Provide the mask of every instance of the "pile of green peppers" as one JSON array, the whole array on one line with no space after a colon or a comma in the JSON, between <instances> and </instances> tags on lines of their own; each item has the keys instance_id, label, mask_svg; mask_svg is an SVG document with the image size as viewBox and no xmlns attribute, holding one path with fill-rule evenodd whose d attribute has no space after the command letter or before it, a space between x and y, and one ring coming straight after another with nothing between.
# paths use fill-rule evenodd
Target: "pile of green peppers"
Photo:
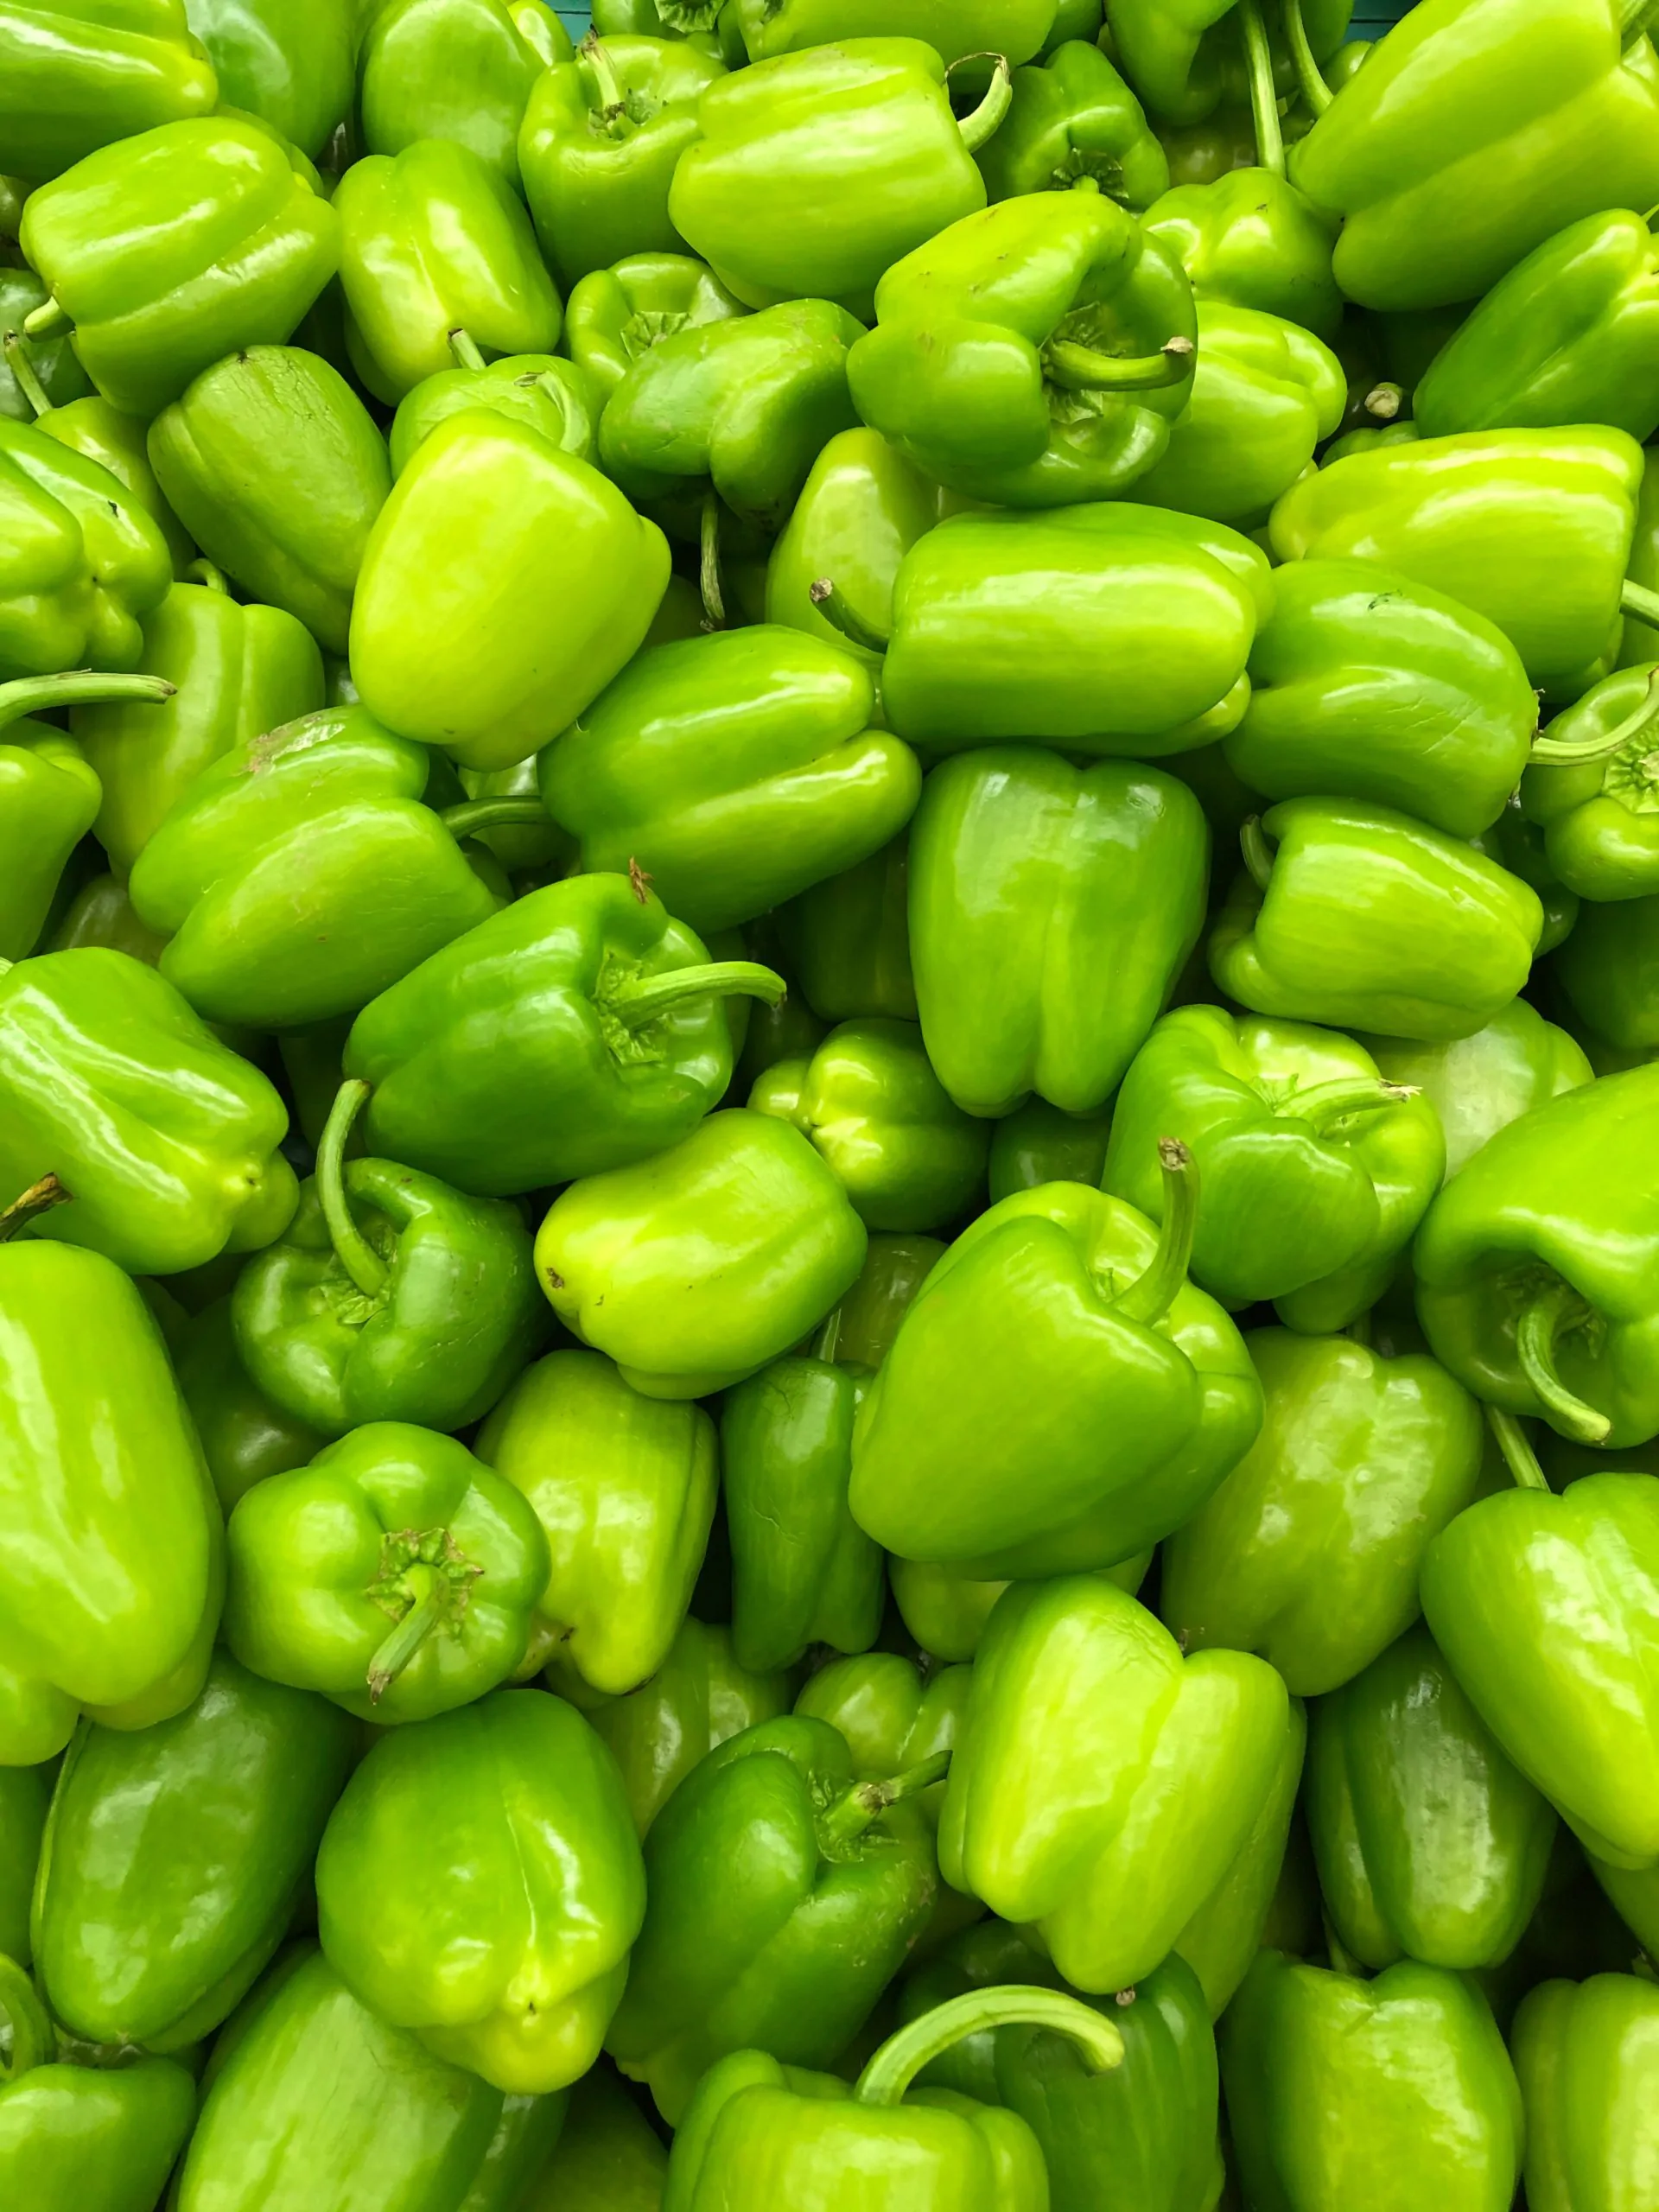
<instances>
[{"instance_id":1,"label":"pile of green peppers","mask_svg":"<svg viewBox=\"0 0 1659 2212\"><path fill-rule=\"evenodd\" d=\"M1421 0L1369 43L1344 0L594 0L591 19L532 0L0 0L0 2206L7 2212L1659 2212L1659 0Z\"/></svg>"}]
</instances>

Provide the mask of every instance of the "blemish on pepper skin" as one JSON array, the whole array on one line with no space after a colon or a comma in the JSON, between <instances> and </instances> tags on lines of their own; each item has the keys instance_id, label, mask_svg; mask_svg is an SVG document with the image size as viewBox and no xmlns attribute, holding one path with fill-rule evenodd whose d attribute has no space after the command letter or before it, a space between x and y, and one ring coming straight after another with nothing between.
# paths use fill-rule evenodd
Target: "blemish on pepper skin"
<instances>
[{"instance_id":1,"label":"blemish on pepper skin","mask_svg":"<svg viewBox=\"0 0 1659 2212\"><path fill-rule=\"evenodd\" d=\"M564 1279L556 1271L550 1268L545 1271L548 1283L554 1289L563 1289L565 1286Z\"/></svg>"}]
</instances>

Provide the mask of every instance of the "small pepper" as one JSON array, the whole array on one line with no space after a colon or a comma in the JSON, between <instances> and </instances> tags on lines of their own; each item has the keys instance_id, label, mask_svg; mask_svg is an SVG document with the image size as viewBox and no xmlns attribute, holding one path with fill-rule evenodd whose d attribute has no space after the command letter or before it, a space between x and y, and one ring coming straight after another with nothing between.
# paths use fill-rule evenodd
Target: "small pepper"
<instances>
[{"instance_id":1,"label":"small pepper","mask_svg":"<svg viewBox=\"0 0 1659 2212\"><path fill-rule=\"evenodd\" d=\"M960 503L874 431L863 428L840 431L822 447L767 560L765 613L767 623L785 625L836 645L879 673L884 641L893 630L893 589L902 561L918 540ZM833 578L836 606L844 611L842 626L832 622L821 609L822 593L814 590L823 578Z\"/></svg>"},{"instance_id":2,"label":"small pepper","mask_svg":"<svg viewBox=\"0 0 1659 2212\"><path fill-rule=\"evenodd\" d=\"M480 409L526 423L549 442L587 463L594 460L597 421L603 404L594 379L575 362L547 354L514 354L486 363L465 330L448 333L450 346L461 365L427 376L400 401L389 437L393 476L399 476L430 432L452 416Z\"/></svg>"},{"instance_id":3,"label":"small pepper","mask_svg":"<svg viewBox=\"0 0 1659 2212\"><path fill-rule=\"evenodd\" d=\"M890 1779L953 1750L963 1726L971 1680L970 1669L963 1666L931 1669L891 1652L868 1651L829 1662L814 1673L795 1701L794 1712L830 1722L848 1741L858 1780ZM918 1792L914 1802L936 1829L944 1795L942 1783Z\"/></svg>"},{"instance_id":4,"label":"small pepper","mask_svg":"<svg viewBox=\"0 0 1659 2212\"><path fill-rule=\"evenodd\" d=\"M1570 892L1593 901L1635 900L1659 892L1659 665L1645 662L1618 670L1553 721L1521 785L1521 810L1544 830L1544 853L1550 868Z\"/></svg>"},{"instance_id":5,"label":"small pepper","mask_svg":"<svg viewBox=\"0 0 1659 2212\"><path fill-rule=\"evenodd\" d=\"M976 156L992 203L1034 192L1069 190L1079 179L1090 179L1100 192L1135 214L1147 210L1169 189L1168 161L1132 90L1090 35L1066 36L1046 47L1040 61L1014 70L1010 112ZM998 31L987 42L995 48L1007 35Z\"/></svg>"},{"instance_id":6,"label":"small pepper","mask_svg":"<svg viewBox=\"0 0 1659 2212\"><path fill-rule=\"evenodd\" d=\"M635 363L656 346L685 329L739 317L748 312L702 262L677 251L633 252L577 280L566 302L565 336L573 360L592 380L602 404L607 403Z\"/></svg>"},{"instance_id":7,"label":"small pepper","mask_svg":"<svg viewBox=\"0 0 1659 2212\"><path fill-rule=\"evenodd\" d=\"M1299 324L1329 345L1335 344L1343 321L1343 302L1331 270L1335 224L1273 168L1253 165L1232 169L1208 182L1177 184L1145 209L1141 228L1175 256L1185 269L1198 300L1262 312Z\"/></svg>"}]
</instances>

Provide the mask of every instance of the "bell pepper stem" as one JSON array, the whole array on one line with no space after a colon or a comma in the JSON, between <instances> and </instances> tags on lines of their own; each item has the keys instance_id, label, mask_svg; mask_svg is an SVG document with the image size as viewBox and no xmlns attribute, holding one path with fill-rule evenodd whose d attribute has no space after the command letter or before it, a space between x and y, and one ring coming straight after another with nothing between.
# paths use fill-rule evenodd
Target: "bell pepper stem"
<instances>
[{"instance_id":1,"label":"bell pepper stem","mask_svg":"<svg viewBox=\"0 0 1659 2212\"><path fill-rule=\"evenodd\" d=\"M1246 60L1251 104L1260 165L1279 177L1286 175L1286 160L1271 52L1259 0L1238 0L1237 11Z\"/></svg>"},{"instance_id":2,"label":"bell pepper stem","mask_svg":"<svg viewBox=\"0 0 1659 2212\"><path fill-rule=\"evenodd\" d=\"M1641 702L1633 711L1611 730L1595 737L1580 740L1555 740L1544 734L1535 740L1529 762L1547 765L1584 765L1616 753L1647 732L1659 733L1659 669L1655 670Z\"/></svg>"},{"instance_id":3,"label":"bell pepper stem","mask_svg":"<svg viewBox=\"0 0 1659 2212\"><path fill-rule=\"evenodd\" d=\"M30 1223L58 1205L71 1201L73 1194L54 1173L49 1173L28 1189L0 1213L0 1243L10 1243L17 1237Z\"/></svg>"},{"instance_id":4,"label":"bell pepper stem","mask_svg":"<svg viewBox=\"0 0 1659 2212\"><path fill-rule=\"evenodd\" d=\"M1484 1409L1488 1425L1517 1486L1544 1491L1549 1487L1537 1459L1516 1416L1488 1404Z\"/></svg>"},{"instance_id":5,"label":"bell pepper stem","mask_svg":"<svg viewBox=\"0 0 1659 2212\"><path fill-rule=\"evenodd\" d=\"M868 1780L855 1785L834 1801L821 1816L817 1824L821 1843L831 1849L851 1844L891 1806L914 1796L946 1778L952 1754L946 1751L936 1753L913 1769L895 1777Z\"/></svg>"},{"instance_id":6,"label":"bell pepper stem","mask_svg":"<svg viewBox=\"0 0 1659 2212\"><path fill-rule=\"evenodd\" d=\"M1627 578L1622 587L1619 604L1622 612L1655 627L1659 627L1659 593L1643 587Z\"/></svg>"},{"instance_id":7,"label":"bell pepper stem","mask_svg":"<svg viewBox=\"0 0 1659 2212\"><path fill-rule=\"evenodd\" d=\"M629 124L626 93L609 54L596 32L591 29L578 48L578 58L588 65L598 97L597 125L611 138L620 137Z\"/></svg>"},{"instance_id":8,"label":"bell pepper stem","mask_svg":"<svg viewBox=\"0 0 1659 2212\"><path fill-rule=\"evenodd\" d=\"M24 716L67 707L126 701L157 705L175 696L177 687L167 679L153 676L107 674L86 670L18 679L0 685L0 729Z\"/></svg>"},{"instance_id":9,"label":"bell pepper stem","mask_svg":"<svg viewBox=\"0 0 1659 2212\"><path fill-rule=\"evenodd\" d=\"M447 333L448 345L458 366L464 371L477 372L484 369L488 365L480 349L466 328L455 327Z\"/></svg>"},{"instance_id":10,"label":"bell pepper stem","mask_svg":"<svg viewBox=\"0 0 1659 2212\"><path fill-rule=\"evenodd\" d=\"M1240 847L1245 866L1257 889L1265 894L1270 885L1274 862L1273 850L1262 828L1260 817L1253 815L1244 822L1240 830Z\"/></svg>"},{"instance_id":11,"label":"bell pepper stem","mask_svg":"<svg viewBox=\"0 0 1659 2212\"><path fill-rule=\"evenodd\" d=\"M1198 1212L1198 1172L1190 1151L1179 1139L1163 1138L1158 1143L1159 1163L1163 1180L1164 1208L1157 1248L1146 1272L1116 1299L1116 1311L1123 1317L1149 1328L1163 1318L1185 1283Z\"/></svg>"},{"instance_id":12,"label":"bell pepper stem","mask_svg":"<svg viewBox=\"0 0 1659 2212\"><path fill-rule=\"evenodd\" d=\"M204 556L191 562L185 572L186 580L194 582L219 594L229 597L229 582L221 569Z\"/></svg>"},{"instance_id":13,"label":"bell pepper stem","mask_svg":"<svg viewBox=\"0 0 1659 2212\"><path fill-rule=\"evenodd\" d=\"M855 612L831 578L818 578L810 588L809 596L814 607L849 641L865 651L885 655L889 642Z\"/></svg>"},{"instance_id":14,"label":"bell pepper stem","mask_svg":"<svg viewBox=\"0 0 1659 2212\"><path fill-rule=\"evenodd\" d=\"M1350 1116L1386 1109L1420 1095L1420 1087L1393 1084L1382 1078L1357 1077L1332 1080L1290 1095L1281 1109L1287 1115L1303 1120L1321 1133L1333 1123Z\"/></svg>"},{"instance_id":15,"label":"bell pepper stem","mask_svg":"<svg viewBox=\"0 0 1659 2212\"><path fill-rule=\"evenodd\" d=\"M22 331L26 338L51 340L73 329L73 320L54 295L39 307L31 311L23 320Z\"/></svg>"},{"instance_id":16,"label":"bell pepper stem","mask_svg":"<svg viewBox=\"0 0 1659 2212\"><path fill-rule=\"evenodd\" d=\"M1181 382L1193 372L1195 347L1183 334L1172 337L1158 353L1150 356L1116 357L1067 340L1051 340L1042 352L1044 372L1052 383L1070 391L1128 391L1165 388Z\"/></svg>"},{"instance_id":17,"label":"bell pepper stem","mask_svg":"<svg viewBox=\"0 0 1659 2212\"><path fill-rule=\"evenodd\" d=\"M776 972L756 963L729 962L689 967L634 978L605 995L605 1009L632 1032L644 1028L678 1005L696 998L746 995L760 999L773 1008L782 1003L786 993L785 981Z\"/></svg>"},{"instance_id":18,"label":"bell pepper stem","mask_svg":"<svg viewBox=\"0 0 1659 2212\"><path fill-rule=\"evenodd\" d=\"M42 418L53 410L53 404L35 371L25 338L20 331L9 330L4 334L3 348L7 365L36 418Z\"/></svg>"},{"instance_id":19,"label":"bell pepper stem","mask_svg":"<svg viewBox=\"0 0 1659 2212\"><path fill-rule=\"evenodd\" d=\"M1086 2069L1093 2074L1111 2070L1122 2063L1125 2044L1116 2026L1080 1999L1062 1992L1013 1985L969 1992L934 2008L887 2039L869 2061L854 2088L854 2101L866 2106L897 2107L924 2068L968 2037L1004 2025L1031 2024L1065 2037L1078 2047Z\"/></svg>"},{"instance_id":20,"label":"bell pepper stem","mask_svg":"<svg viewBox=\"0 0 1659 2212\"><path fill-rule=\"evenodd\" d=\"M463 802L442 810L438 817L457 842L492 828L507 826L548 826L549 817L545 808L538 799L521 796L501 796Z\"/></svg>"},{"instance_id":21,"label":"bell pepper stem","mask_svg":"<svg viewBox=\"0 0 1659 2212\"><path fill-rule=\"evenodd\" d=\"M55 2058L56 2044L51 2020L26 1971L11 1958L0 1954L0 2028L6 2031L0 2034L0 2088L6 2087L35 2068Z\"/></svg>"},{"instance_id":22,"label":"bell pepper stem","mask_svg":"<svg viewBox=\"0 0 1659 2212\"><path fill-rule=\"evenodd\" d=\"M946 83L957 69L973 60L990 60L994 65L990 86L978 105L966 116L957 120L965 149L971 156L987 143L1001 124L1012 105L1013 93L1010 66L1005 54L986 51L961 56L946 69Z\"/></svg>"},{"instance_id":23,"label":"bell pepper stem","mask_svg":"<svg viewBox=\"0 0 1659 2212\"><path fill-rule=\"evenodd\" d=\"M1396 383L1383 381L1374 386L1366 395L1363 404L1366 413L1379 423L1390 423L1398 418L1404 399L1404 389Z\"/></svg>"},{"instance_id":24,"label":"bell pepper stem","mask_svg":"<svg viewBox=\"0 0 1659 2212\"><path fill-rule=\"evenodd\" d=\"M1522 1373L1556 1427L1579 1442L1592 1445L1605 1442L1612 1425L1605 1416L1568 1390L1557 1374L1554 1357L1556 1339L1569 1309L1580 1302L1576 1290L1559 1279L1541 1289L1522 1313L1516 1325L1516 1352Z\"/></svg>"},{"instance_id":25,"label":"bell pepper stem","mask_svg":"<svg viewBox=\"0 0 1659 2212\"><path fill-rule=\"evenodd\" d=\"M409 1570L410 1581L422 1586L420 1595L375 1651L368 1664L367 1682L371 1700L377 1705L391 1686L405 1669L444 1617L449 1597L444 1577L434 1567L416 1566Z\"/></svg>"},{"instance_id":26,"label":"bell pepper stem","mask_svg":"<svg viewBox=\"0 0 1659 2212\"><path fill-rule=\"evenodd\" d=\"M703 612L703 628L709 632L724 630L728 625L721 574L720 501L712 489L702 499L699 520L699 584Z\"/></svg>"},{"instance_id":27,"label":"bell pepper stem","mask_svg":"<svg viewBox=\"0 0 1659 2212\"><path fill-rule=\"evenodd\" d=\"M1300 92L1310 112L1317 118L1329 108L1335 98L1319 66L1307 35L1300 0L1283 0L1283 21L1286 38Z\"/></svg>"},{"instance_id":28,"label":"bell pepper stem","mask_svg":"<svg viewBox=\"0 0 1659 2212\"><path fill-rule=\"evenodd\" d=\"M343 1082L331 1109L316 1153L315 1185L335 1255L354 1285L367 1298L378 1298L385 1289L389 1270L360 1231L351 1212L343 1181L343 1151L358 1115L371 1095L371 1085L359 1078Z\"/></svg>"}]
</instances>

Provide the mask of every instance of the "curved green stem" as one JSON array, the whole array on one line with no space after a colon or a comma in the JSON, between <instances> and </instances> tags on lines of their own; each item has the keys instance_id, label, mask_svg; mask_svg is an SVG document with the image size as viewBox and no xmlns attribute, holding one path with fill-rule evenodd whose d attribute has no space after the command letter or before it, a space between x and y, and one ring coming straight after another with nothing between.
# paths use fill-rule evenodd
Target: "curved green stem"
<instances>
[{"instance_id":1,"label":"curved green stem","mask_svg":"<svg viewBox=\"0 0 1659 2212\"><path fill-rule=\"evenodd\" d=\"M1328 109L1335 97L1323 75L1308 39L1300 0L1283 0L1283 22L1287 41L1297 80L1305 105L1316 118Z\"/></svg>"},{"instance_id":2,"label":"curved green stem","mask_svg":"<svg viewBox=\"0 0 1659 2212\"><path fill-rule=\"evenodd\" d=\"M229 596L230 586L225 573L205 556L200 556L190 563L185 572L186 578L220 595Z\"/></svg>"},{"instance_id":3,"label":"curved green stem","mask_svg":"<svg viewBox=\"0 0 1659 2212\"><path fill-rule=\"evenodd\" d=\"M540 800L520 795L480 798L461 803L442 810L438 817L457 842L492 828L508 826L537 826L546 828L550 818Z\"/></svg>"},{"instance_id":4,"label":"curved green stem","mask_svg":"<svg viewBox=\"0 0 1659 2212\"><path fill-rule=\"evenodd\" d=\"M60 1204L70 1202L73 1195L54 1173L49 1173L29 1187L0 1213L0 1245L13 1241L33 1221Z\"/></svg>"},{"instance_id":5,"label":"curved green stem","mask_svg":"<svg viewBox=\"0 0 1659 2212\"><path fill-rule=\"evenodd\" d=\"M376 1649L368 1665L367 1682L371 1700L377 1704L415 1656L448 1611L449 1593L445 1578L433 1567L416 1567L409 1570L409 1580L423 1588L421 1595Z\"/></svg>"},{"instance_id":6,"label":"curved green stem","mask_svg":"<svg viewBox=\"0 0 1659 2212\"><path fill-rule=\"evenodd\" d=\"M599 121L601 129L611 137L620 137L628 120L626 93L607 51L595 31L590 30L577 49L578 58L588 65L599 98Z\"/></svg>"},{"instance_id":7,"label":"curved green stem","mask_svg":"<svg viewBox=\"0 0 1659 2212\"><path fill-rule=\"evenodd\" d=\"M23 335L34 339L53 339L73 329L73 321L54 296L49 296L47 301L25 316L22 326Z\"/></svg>"},{"instance_id":8,"label":"curved green stem","mask_svg":"<svg viewBox=\"0 0 1659 2212\"><path fill-rule=\"evenodd\" d=\"M1559 1279L1541 1290L1521 1316L1516 1329L1517 1357L1523 1374L1555 1427L1575 1440L1590 1445L1604 1443L1612 1425L1605 1416L1568 1390L1557 1374L1554 1360L1555 1340L1569 1308L1581 1304L1578 1293Z\"/></svg>"},{"instance_id":9,"label":"curved green stem","mask_svg":"<svg viewBox=\"0 0 1659 2212\"><path fill-rule=\"evenodd\" d=\"M1484 1408L1488 1426L1518 1487L1546 1491L1549 1488L1538 1460L1516 1415L1489 1405Z\"/></svg>"},{"instance_id":10,"label":"curved green stem","mask_svg":"<svg viewBox=\"0 0 1659 2212\"><path fill-rule=\"evenodd\" d=\"M711 489L702 500L699 520L699 582L705 629L712 632L726 629L727 622L720 555L721 530L719 498Z\"/></svg>"},{"instance_id":11,"label":"curved green stem","mask_svg":"<svg viewBox=\"0 0 1659 2212\"><path fill-rule=\"evenodd\" d=\"M810 588L809 596L813 606L849 642L872 653L885 654L889 642L855 613L832 580L826 577L817 580Z\"/></svg>"},{"instance_id":12,"label":"curved green stem","mask_svg":"<svg viewBox=\"0 0 1659 2212\"><path fill-rule=\"evenodd\" d=\"M551 401L560 417L562 442L569 438L570 423L569 395L559 378L550 371L543 370L514 380L526 385L539 385L546 397Z\"/></svg>"},{"instance_id":13,"label":"curved green stem","mask_svg":"<svg viewBox=\"0 0 1659 2212\"><path fill-rule=\"evenodd\" d=\"M487 365L484 354L468 332L464 327L455 327L447 333L448 345L458 366L465 371L476 372L485 369Z\"/></svg>"},{"instance_id":14,"label":"curved green stem","mask_svg":"<svg viewBox=\"0 0 1659 2212\"><path fill-rule=\"evenodd\" d=\"M1065 2036L1078 2047L1088 2072L1109 2071L1122 2063L1125 2044L1116 2026L1080 1999L1061 1992L1014 1985L970 1992L938 2006L890 2037L872 2056L855 2086L854 2101L865 2105L896 2107L925 2066L968 2037L1003 2025L1030 2024Z\"/></svg>"},{"instance_id":15,"label":"curved green stem","mask_svg":"<svg viewBox=\"0 0 1659 2212\"><path fill-rule=\"evenodd\" d=\"M317 1151L315 1170L316 1187L335 1255L355 1286L365 1297L377 1298L384 1292L390 1274L387 1267L364 1236L351 1212L344 1185L343 1149L359 1111L371 1095L371 1085L359 1079L348 1079L342 1084L329 1114Z\"/></svg>"},{"instance_id":16,"label":"curved green stem","mask_svg":"<svg viewBox=\"0 0 1659 2212\"><path fill-rule=\"evenodd\" d=\"M1621 589L1620 607L1622 612L1655 627L1659 627L1659 594L1625 578Z\"/></svg>"},{"instance_id":17,"label":"curved green stem","mask_svg":"<svg viewBox=\"0 0 1659 2212\"><path fill-rule=\"evenodd\" d=\"M1240 847L1245 866L1258 890L1265 894L1270 885L1274 864L1273 849L1262 829L1260 817L1252 816L1244 822L1240 830Z\"/></svg>"},{"instance_id":18,"label":"curved green stem","mask_svg":"<svg viewBox=\"0 0 1659 2212\"><path fill-rule=\"evenodd\" d=\"M874 1779L855 1785L836 1800L819 1818L817 1827L822 1845L829 1848L846 1846L857 1840L890 1806L917 1795L945 1778L950 1764L951 1752L944 1750L898 1777Z\"/></svg>"},{"instance_id":19,"label":"curved green stem","mask_svg":"<svg viewBox=\"0 0 1659 2212\"><path fill-rule=\"evenodd\" d=\"M995 132L1007 114L1013 98L1011 70L1006 55L987 51L961 56L946 69L946 83L955 70L973 60L990 60L994 66L990 85L978 105L966 117L958 118L957 126L966 149L970 155L977 151Z\"/></svg>"},{"instance_id":20,"label":"curved green stem","mask_svg":"<svg viewBox=\"0 0 1659 2212\"><path fill-rule=\"evenodd\" d=\"M109 674L82 670L41 677L21 678L0 685L0 728L29 715L75 706L127 701L157 705L175 696L177 687L167 679L154 676Z\"/></svg>"},{"instance_id":21,"label":"curved green stem","mask_svg":"<svg viewBox=\"0 0 1659 2212\"><path fill-rule=\"evenodd\" d=\"M1385 1109L1420 1095L1419 1087L1394 1084L1381 1078L1354 1077L1332 1080L1289 1095L1280 1109L1284 1115L1306 1121L1319 1133L1345 1116Z\"/></svg>"},{"instance_id":22,"label":"curved green stem","mask_svg":"<svg viewBox=\"0 0 1659 2212\"><path fill-rule=\"evenodd\" d=\"M728 961L669 970L623 983L604 995L603 1007L632 1032L642 1029L677 1006L696 998L745 995L758 998L773 1008L781 1004L787 992L784 978L760 963Z\"/></svg>"},{"instance_id":23,"label":"curved green stem","mask_svg":"<svg viewBox=\"0 0 1659 2212\"><path fill-rule=\"evenodd\" d=\"M36 418L42 418L53 410L53 404L36 372L24 336L17 330L9 330L4 334L3 348L7 364Z\"/></svg>"},{"instance_id":24,"label":"curved green stem","mask_svg":"<svg viewBox=\"0 0 1659 2212\"><path fill-rule=\"evenodd\" d=\"M1237 10L1249 77L1251 104L1260 165L1279 177L1286 175L1286 162L1272 55L1259 0L1237 0Z\"/></svg>"},{"instance_id":25,"label":"curved green stem","mask_svg":"<svg viewBox=\"0 0 1659 2212\"><path fill-rule=\"evenodd\" d=\"M1188 1148L1179 1140L1166 1137L1158 1141L1159 1163L1163 1179L1164 1211L1156 1251L1145 1273L1114 1301L1121 1316L1149 1327L1162 1319L1185 1283L1197 1217L1198 1198L1198 1172Z\"/></svg>"},{"instance_id":26,"label":"curved green stem","mask_svg":"<svg viewBox=\"0 0 1659 2212\"><path fill-rule=\"evenodd\" d=\"M1070 340L1052 339L1043 350L1042 359L1046 377L1064 389L1073 391L1129 391L1166 388L1183 381L1192 373L1195 348L1191 340L1179 335L1171 338L1155 355L1120 358Z\"/></svg>"},{"instance_id":27,"label":"curved green stem","mask_svg":"<svg viewBox=\"0 0 1659 2212\"><path fill-rule=\"evenodd\" d=\"M1618 753L1631 741L1651 731L1659 733L1659 668L1656 668L1641 702L1615 728L1599 736L1580 740L1552 740L1547 734L1535 738L1529 757L1529 762L1553 765L1584 765Z\"/></svg>"},{"instance_id":28,"label":"curved green stem","mask_svg":"<svg viewBox=\"0 0 1659 2212\"><path fill-rule=\"evenodd\" d=\"M0 2087L6 2087L37 2066L51 2062L55 2056L55 2038L49 2016L25 1970L12 1958L0 1954Z\"/></svg>"}]
</instances>

